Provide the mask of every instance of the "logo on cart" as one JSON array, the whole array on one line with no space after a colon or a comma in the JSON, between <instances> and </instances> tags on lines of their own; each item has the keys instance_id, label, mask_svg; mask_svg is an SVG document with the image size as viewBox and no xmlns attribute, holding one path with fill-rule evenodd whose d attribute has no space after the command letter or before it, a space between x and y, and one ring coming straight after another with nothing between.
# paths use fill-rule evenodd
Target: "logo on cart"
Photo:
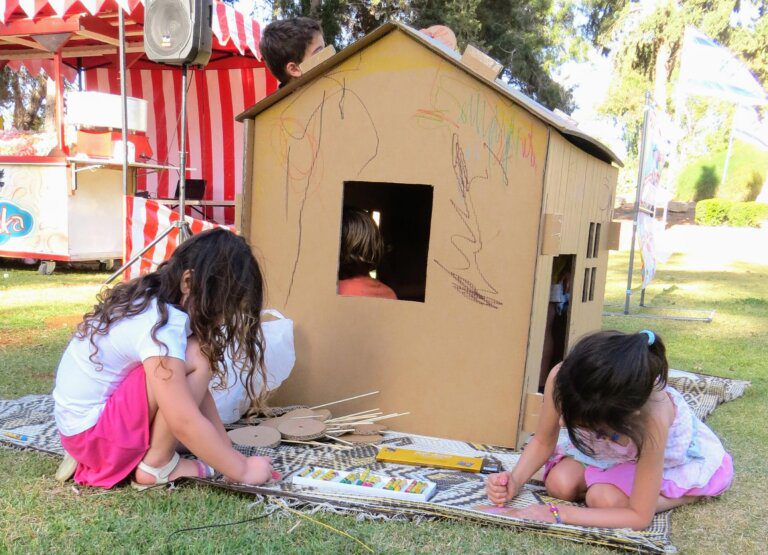
<instances>
[{"instance_id":1,"label":"logo on cart","mask_svg":"<svg viewBox=\"0 0 768 555\"><path fill-rule=\"evenodd\" d=\"M15 204L5 201L0 201L0 246L12 238L23 237L31 232L33 225L33 217L31 213L24 210Z\"/></svg>"}]
</instances>

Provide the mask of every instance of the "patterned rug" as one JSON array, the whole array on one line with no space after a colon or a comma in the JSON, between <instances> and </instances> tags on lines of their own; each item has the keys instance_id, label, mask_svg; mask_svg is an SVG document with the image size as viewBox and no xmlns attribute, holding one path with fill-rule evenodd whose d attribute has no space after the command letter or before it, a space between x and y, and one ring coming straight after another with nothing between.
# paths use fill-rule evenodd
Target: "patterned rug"
<instances>
[{"instance_id":1,"label":"patterned rug","mask_svg":"<svg viewBox=\"0 0 768 555\"><path fill-rule=\"evenodd\" d=\"M281 497L295 507L319 508L359 514L369 518L412 519L447 518L532 531L567 540L647 553L672 553L676 550L669 540L670 512L656 515L650 528L643 531L624 529L606 529L544 523L513 518L495 509L483 510L488 504L485 496L483 475L455 471L376 463L376 446L367 445L344 449L333 446L315 447L282 444L276 449L258 449L236 446L245 455L264 455L272 457L274 465L286 478L278 484L258 487L235 485L219 480L193 480L213 486L264 497ZM343 470L365 467L397 477L412 479L426 479L438 483L438 492L428 503L408 502L323 492L289 484L290 476L308 464ZM60 454L62 450L52 417L53 401L48 395L30 395L14 400L0 400L0 445ZM701 418L705 418L720 404L741 397L749 386L749 382L676 371L672 371L669 380ZM507 470L515 466L520 452L500 447L392 432L386 434L383 444L448 454L482 456L495 459ZM533 481L508 505L518 508L548 500L540 483Z\"/></svg>"}]
</instances>

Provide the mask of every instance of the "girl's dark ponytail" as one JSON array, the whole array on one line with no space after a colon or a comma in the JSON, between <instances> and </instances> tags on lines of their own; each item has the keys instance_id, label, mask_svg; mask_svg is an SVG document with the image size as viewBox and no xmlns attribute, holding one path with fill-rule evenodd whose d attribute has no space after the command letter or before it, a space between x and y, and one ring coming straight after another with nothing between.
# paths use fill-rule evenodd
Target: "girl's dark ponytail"
<instances>
[{"instance_id":1,"label":"girl's dark ponytail","mask_svg":"<svg viewBox=\"0 0 768 555\"><path fill-rule=\"evenodd\" d=\"M668 378L668 362L666 356L666 348L660 336L656 335L653 331L645 329L638 333L642 339L646 341L648 348L648 368L657 387L662 388L666 386Z\"/></svg>"}]
</instances>

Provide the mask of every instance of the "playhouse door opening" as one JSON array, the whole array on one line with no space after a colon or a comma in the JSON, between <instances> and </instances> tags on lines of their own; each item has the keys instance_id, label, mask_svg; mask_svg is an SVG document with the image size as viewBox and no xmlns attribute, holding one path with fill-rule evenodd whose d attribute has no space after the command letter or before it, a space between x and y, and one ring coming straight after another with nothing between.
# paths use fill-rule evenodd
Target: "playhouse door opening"
<instances>
[{"instance_id":1,"label":"playhouse door opening","mask_svg":"<svg viewBox=\"0 0 768 555\"><path fill-rule=\"evenodd\" d=\"M553 259L549 299L539 381L539 390L543 391L544 385L551 369L563 360L566 351L572 301L573 270L575 261L575 255L560 255Z\"/></svg>"}]
</instances>

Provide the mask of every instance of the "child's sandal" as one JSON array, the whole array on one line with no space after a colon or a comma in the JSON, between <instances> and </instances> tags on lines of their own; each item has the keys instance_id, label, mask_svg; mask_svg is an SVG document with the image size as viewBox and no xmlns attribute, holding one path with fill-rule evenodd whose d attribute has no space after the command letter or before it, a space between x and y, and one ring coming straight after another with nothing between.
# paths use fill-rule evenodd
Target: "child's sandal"
<instances>
[{"instance_id":1,"label":"child's sandal","mask_svg":"<svg viewBox=\"0 0 768 555\"><path fill-rule=\"evenodd\" d=\"M55 474L55 479L60 482L64 483L73 477L77 468L78 462L70 455L65 450L63 460L59 465Z\"/></svg>"},{"instance_id":2,"label":"child's sandal","mask_svg":"<svg viewBox=\"0 0 768 555\"><path fill-rule=\"evenodd\" d=\"M138 491L142 491L155 486L169 483L169 477L180 461L180 457L178 453L174 453L169 463L159 468L150 466L143 462L140 462L137 468L149 474L155 478L155 484L142 484L132 481L131 486ZM196 458L195 462L198 468L198 478L210 478L214 476L215 472L213 468Z\"/></svg>"}]
</instances>

